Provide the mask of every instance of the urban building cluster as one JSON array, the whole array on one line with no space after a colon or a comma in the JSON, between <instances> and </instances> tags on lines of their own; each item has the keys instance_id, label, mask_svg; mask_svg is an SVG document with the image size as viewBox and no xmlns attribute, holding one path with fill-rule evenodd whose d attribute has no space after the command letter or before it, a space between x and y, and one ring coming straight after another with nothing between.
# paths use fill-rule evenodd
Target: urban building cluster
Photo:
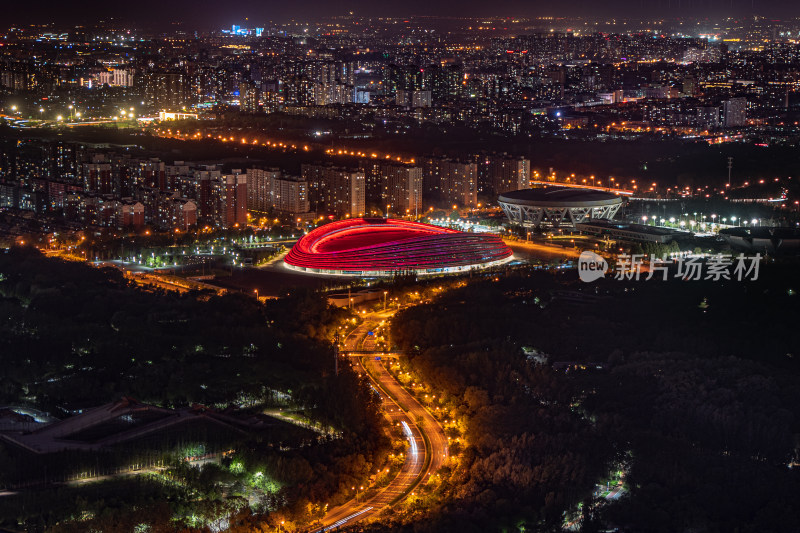
<instances>
[{"instance_id":1,"label":"urban building cluster","mask_svg":"<svg viewBox=\"0 0 800 533\"><path fill-rule=\"evenodd\" d=\"M572 136L601 140L617 135L675 134L718 141L754 135L759 143L796 142L796 133L790 122L793 110L799 109L800 22L726 19L720 22L656 21L607 26L581 19L366 19L350 15L316 23L260 24L251 29L238 26L210 32L148 34L106 24L62 31L44 25L6 30L0 55L0 108L4 123L15 127L120 123L170 137L173 120L197 123L198 136L234 141L230 133L250 118L274 116L278 136L285 123L311 125L329 119L342 127L309 127L298 134L307 136L311 152L325 151L318 161L299 159L282 168L256 164L226 165L158 159L125 148L32 139L4 143L0 164L0 205L29 211L62 213L66 219L90 226L184 228L200 225L227 228L246 225L248 214L278 216L302 223L321 217L418 216L434 207L475 207L504 193L527 188L536 178L529 158L475 147L455 152L433 146L404 161L364 154L332 163L334 142L384 140L428 131L443 136L464 126L505 140L521 134Z\"/></svg>"},{"instance_id":2,"label":"urban building cluster","mask_svg":"<svg viewBox=\"0 0 800 533\"><path fill-rule=\"evenodd\" d=\"M137 229L146 226L184 230L201 223L223 228L230 228L247 223L247 191L246 174L239 170L224 174L218 165L197 165L181 161L167 163L157 158L131 156L123 149L118 150L84 144L33 140L4 142L0 154L0 206L43 213L61 213L66 220L86 225Z\"/></svg>"},{"instance_id":3,"label":"urban building cluster","mask_svg":"<svg viewBox=\"0 0 800 533\"><path fill-rule=\"evenodd\" d=\"M428 207L424 200L440 204L476 207L478 190L500 192L529 187L530 183L530 160L504 155L474 157L468 162L432 157L424 158L420 165L364 160L355 168L338 167L330 163L302 163L298 176L277 168L225 169L221 166L181 161L164 161L158 158L131 154L129 148L39 139L3 142L0 148L0 206L34 212L63 214L66 220L88 225L123 228L151 227L184 230L197 225L225 228L244 227L249 216L274 215L305 223L322 216L342 218L388 213L401 216L420 216Z\"/></svg>"},{"instance_id":4,"label":"urban building cluster","mask_svg":"<svg viewBox=\"0 0 800 533\"><path fill-rule=\"evenodd\" d=\"M433 19L366 19L350 16L312 24L275 24L249 29L238 26L209 33L138 34L128 29L100 27L61 32L41 28L13 28L4 35L4 48L0 60L0 90L27 98L14 111L22 119L118 116L120 106L126 119L187 111L206 112L233 109L252 114L286 113L298 116L358 120L366 137L378 130L403 133L412 124L461 125L512 134L625 126L630 128L690 128L697 131L779 125L787 111L799 105L800 74L794 66L800 58L800 22L727 19L721 22L649 21L610 31L581 19L528 19L486 22L479 32L470 18L456 22Z\"/></svg>"}]
</instances>

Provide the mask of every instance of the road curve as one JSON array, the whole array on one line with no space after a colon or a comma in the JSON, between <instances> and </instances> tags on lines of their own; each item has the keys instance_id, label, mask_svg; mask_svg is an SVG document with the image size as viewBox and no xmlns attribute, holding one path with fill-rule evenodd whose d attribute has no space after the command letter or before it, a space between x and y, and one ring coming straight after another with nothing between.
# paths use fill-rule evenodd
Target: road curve
<instances>
[{"instance_id":1,"label":"road curve","mask_svg":"<svg viewBox=\"0 0 800 533\"><path fill-rule=\"evenodd\" d=\"M388 485L377 492L359 501L354 499L328 512L320 524L310 530L314 532L331 531L375 516L408 496L416 486L426 481L448 458L447 441L442 428L427 410L413 398L399 382L391 376L382 363L367 356L352 359L360 372L364 372L381 398L381 410L393 425L399 425L409 444L404 464L398 474ZM345 350L370 349L373 341L368 338L368 332L377 324L373 317L369 317L344 339Z\"/></svg>"}]
</instances>

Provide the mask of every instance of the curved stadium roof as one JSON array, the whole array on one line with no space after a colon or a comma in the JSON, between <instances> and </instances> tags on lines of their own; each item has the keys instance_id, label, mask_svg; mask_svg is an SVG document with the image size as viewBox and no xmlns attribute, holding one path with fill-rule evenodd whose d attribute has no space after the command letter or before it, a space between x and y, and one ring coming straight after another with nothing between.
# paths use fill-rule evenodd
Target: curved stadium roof
<instances>
[{"instance_id":1,"label":"curved stadium roof","mask_svg":"<svg viewBox=\"0 0 800 533\"><path fill-rule=\"evenodd\" d=\"M407 271L422 273L453 272L483 267L509 260L513 254L498 235L465 233L450 229L409 221L390 219L368 219L358 218L339 221L316 228L297 242L285 259L285 264L291 268L317 273L378 276Z\"/></svg>"}]
</instances>

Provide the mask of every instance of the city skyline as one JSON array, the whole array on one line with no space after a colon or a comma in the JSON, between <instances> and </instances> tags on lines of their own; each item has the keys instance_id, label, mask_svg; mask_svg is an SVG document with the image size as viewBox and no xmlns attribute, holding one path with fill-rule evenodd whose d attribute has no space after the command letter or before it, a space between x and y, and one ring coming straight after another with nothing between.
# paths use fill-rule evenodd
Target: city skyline
<instances>
[{"instance_id":1,"label":"city skyline","mask_svg":"<svg viewBox=\"0 0 800 533\"><path fill-rule=\"evenodd\" d=\"M530 532L592 533L787 532L800 531L800 339L797 273L800 255L800 23L788 3L649 1L477 4L428 3L356 5L180 2L162 5L148 0L138 4L14 5L1 15L32 21L0 24L0 476L0 530L51 533L318 533L335 530L371 533ZM781 15L724 15L770 10Z\"/></svg>"},{"instance_id":2,"label":"city skyline","mask_svg":"<svg viewBox=\"0 0 800 533\"><path fill-rule=\"evenodd\" d=\"M96 1L67 5L49 0L34 7L18 1L5 7L0 17L0 26L50 23L61 25L89 25L112 18L123 24L134 24L146 29L166 30L181 27L185 29L206 31L233 24L265 24L271 22L282 23L290 21L310 22L329 17L436 17L460 19L471 17L507 18L570 17L634 19L671 19L699 17L718 20L728 17L764 16L782 18L800 17L800 5L790 0L611 0L600 4L587 0L576 0L555 5L544 0L522 3L515 0L501 0L490 5L472 0L459 4L458 15L453 14L450 3L439 0L432 2L417 0L400 5L375 3L367 6L353 2L332 4L321 0L310 0L299 5L251 0L229 4L213 2L190 2L182 0L165 4L151 0L134 3L107 3Z\"/></svg>"}]
</instances>

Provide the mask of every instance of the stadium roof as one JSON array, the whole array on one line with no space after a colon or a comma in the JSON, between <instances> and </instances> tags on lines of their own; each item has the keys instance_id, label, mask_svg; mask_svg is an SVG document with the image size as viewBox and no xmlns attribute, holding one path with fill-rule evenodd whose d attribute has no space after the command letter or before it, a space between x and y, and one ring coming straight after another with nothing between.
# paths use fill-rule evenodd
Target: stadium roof
<instances>
[{"instance_id":1,"label":"stadium roof","mask_svg":"<svg viewBox=\"0 0 800 533\"><path fill-rule=\"evenodd\" d=\"M609 205L614 205L622 202L622 198L617 195L603 191L570 187L548 186L540 188L525 189L503 193L497 198L501 202L522 205L531 205L549 207L583 207Z\"/></svg>"},{"instance_id":2,"label":"stadium roof","mask_svg":"<svg viewBox=\"0 0 800 533\"><path fill-rule=\"evenodd\" d=\"M499 236L488 234L465 233L455 230L410 221L390 219L363 219L359 218L339 221L321 226L310 232L296 243L283 262L289 267L307 272L326 274L378 276L401 272L414 271L421 274L464 271L473 268L481 268L506 262L512 258L512 253Z\"/></svg>"}]
</instances>

